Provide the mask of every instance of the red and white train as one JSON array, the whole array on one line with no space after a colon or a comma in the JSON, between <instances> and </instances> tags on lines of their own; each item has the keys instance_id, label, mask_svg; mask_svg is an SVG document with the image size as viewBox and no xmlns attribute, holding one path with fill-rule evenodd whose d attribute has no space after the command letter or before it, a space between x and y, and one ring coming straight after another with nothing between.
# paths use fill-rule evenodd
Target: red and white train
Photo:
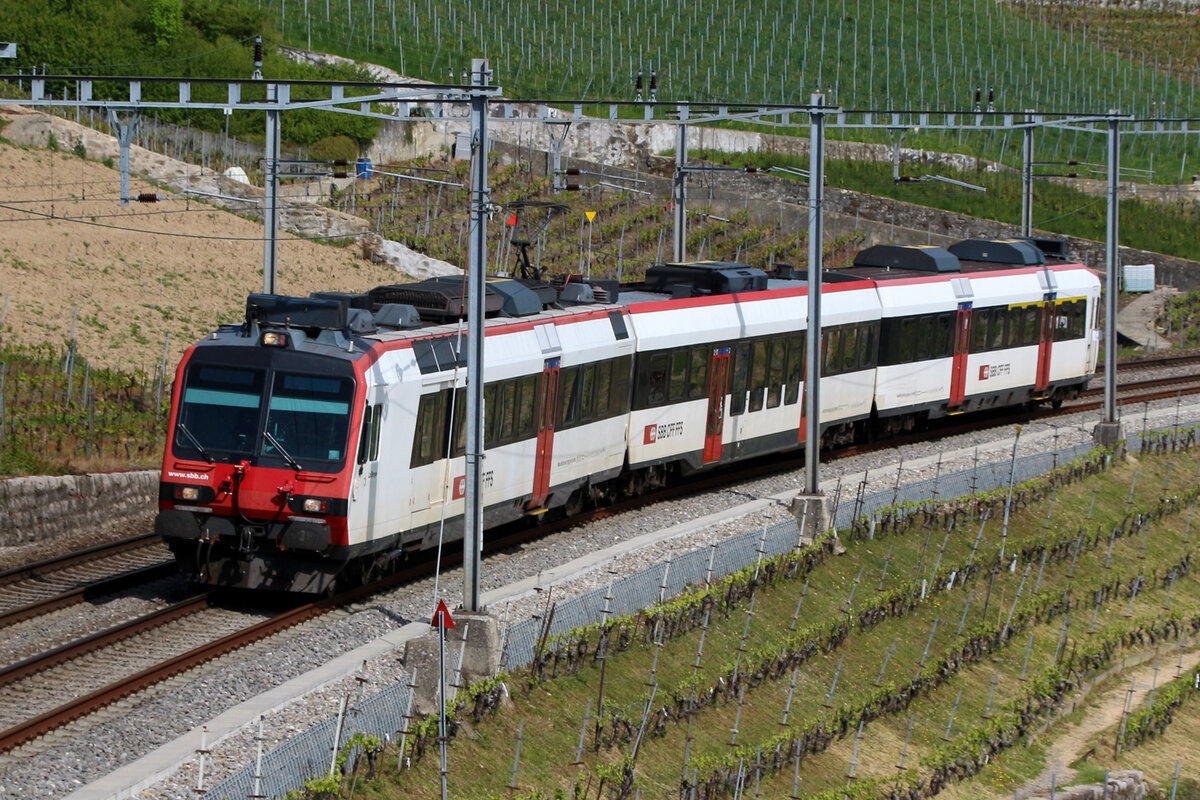
<instances>
[{"instance_id":1,"label":"red and white train","mask_svg":"<svg viewBox=\"0 0 1200 800\"><path fill-rule=\"evenodd\" d=\"M403 552L461 538L465 475L465 348L462 279L438 279L358 294L324 294L308 298L250 295L244 324L223 326L188 350L177 370L156 525L187 576L206 584L305 592L324 592L342 578L359 580ZM676 474L802 446L808 284L737 264L708 262L653 266L642 284L570 279L553 284L505 278L489 280L486 320L484 514L487 528L554 509L569 512L607 497L641 491ZM1059 402L1083 389L1094 371L1100 336L1097 321L1100 282L1092 269L1047 255L1029 240L967 240L947 248L880 245L861 252L851 267L827 270L822 297L822 441L902 430L951 414L1031 402Z\"/></svg>"}]
</instances>

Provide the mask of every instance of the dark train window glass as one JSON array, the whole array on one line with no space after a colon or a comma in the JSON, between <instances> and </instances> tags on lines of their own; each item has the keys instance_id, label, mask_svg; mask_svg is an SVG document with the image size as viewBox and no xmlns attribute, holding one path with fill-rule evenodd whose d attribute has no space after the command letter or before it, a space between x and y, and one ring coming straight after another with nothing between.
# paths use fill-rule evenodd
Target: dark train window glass
<instances>
[{"instance_id":1,"label":"dark train window glass","mask_svg":"<svg viewBox=\"0 0 1200 800\"><path fill-rule=\"evenodd\" d=\"M610 412L609 407L612 362L608 361L602 361L595 364L595 381L593 387L593 392L595 396L595 405L594 414L596 419L606 419Z\"/></svg>"},{"instance_id":2,"label":"dark train window glass","mask_svg":"<svg viewBox=\"0 0 1200 800\"><path fill-rule=\"evenodd\" d=\"M612 365L612 377L610 387L609 415L622 415L629 412L630 356L623 356L613 360Z\"/></svg>"},{"instance_id":3,"label":"dark train window glass","mask_svg":"<svg viewBox=\"0 0 1200 800\"><path fill-rule=\"evenodd\" d=\"M649 390L648 401L650 405L658 405L667 401L668 354L655 354L650 360Z\"/></svg>"},{"instance_id":4,"label":"dark train window glass","mask_svg":"<svg viewBox=\"0 0 1200 800\"><path fill-rule=\"evenodd\" d=\"M336 462L345 459L354 382L348 378L281 373L276 373L271 398L269 402L265 429L271 437L264 436L261 455L296 459L302 466L307 462Z\"/></svg>"},{"instance_id":5,"label":"dark train window glass","mask_svg":"<svg viewBox=\"0 0 1200 800\"><path fill-rule=\"evenodd\" d=\"M730 415L735 416L744 413L746 406L746 393L749 387L748 383L751 363L751 350L749 344L744 343L736 345L734 352L731 387L730 392Z\"/></svg>"},{"instance_id":6,"label":"dark train window glass","mask_svg":"<svg viewBox=\"0 0 1200 800\"><path fill-rule=\"evenodd\" d=\"M933 343L931 355L934 358L943 358L951 356L953 352L953 343L955 328L956 313L951 312L937 314L933 321Z\"/></svg>"},{"instance_id":7,"label":"dark train window glass","mask_svg":"<svg viewBox=\"0 0 1200 800\"><path fill-rule=\"evenodd\" d=\"M689 375L688 399L695 399L705 396L708 391L708 374L712 348L708 345L703 345L692 348L691 353L691 361Z\"/></svg>"},{"instance_id":8,"label":"dark train window glass","mask_svg":"<svg viewBox=\"0 0 1200 800\"><path fill-rule=\"evenodd\" d=\"M787 350L785 374L786 389L784 395L785 406L798 402L800 385L804 377L805 342L803 334L796 334L789 337L787 341Z\"/></svg>"},{"instance_id":9,"label":"dark train window glass","mask_svg":"<svg viewBox=\"0 0 1200 800\"><path fill-rule=\"evenodd\" d=\"M754 412L762 409L766 384L768 367L765 341L760 340L752 343L753 358L750 377L749 411Z\"/></svg>"},{"instance_id":10,"label":"dark train window glass","mask_svg":"<svg viewBox=\"0 0 1200 800\"><path fill-rule=\"evenodd\" d=\"M859 345L859 332L857 324L844 328L843 335L841 365L841 372L845 373L855 370L860 359Z\"/></svg>"},{"instance_id":11,"label":"dark train window glass","mask_svg":"<svg viewBox=\"0 0 1200 800\"><path fill-rule=\"evenodd\" d=\"M252 456L259 429L264 379L264 370L197 365L187 370L173 446L179 455L192 454L202 459L201 450L216 460L225 461L236 456Z\"/></svg>"},{"instance_id":12,"label":"dark train window glass","mask_svg":"<svg viewBox=\"0 0 1200 800\"><path fill-rule=\"evenodd\" d=\"M1024 309L1024 319L1025 345L1033 345L1038 344L1041 339L1041 322L1043 310L1039 304L1034 306L1029 306Z\"/></svg>"},{"instance_id":13,"label":"dark train window glass","mask_svg":"<svg viewBox=\"0 0 1200 800\"><path fill-rule=\"evenodd\" d=\"M1069 320L1067 338L1076 339L1085 337L1086 333L1086 302L1082 300L1076 300L1068 304L1071 306L1071 314Z\"/></svg>"},{"instance_id":14,"label":"dark train window glass","mask_svg":"<svg viewBox=\"0 0 1200 800\"><path fill-rule=\"evenodd\" d=\"M514 437L515 406L516 396L516 380L503 381L499 386L497 394L497 402L499 407L497 411L498 427L498 438L500 443L506 443L512 441Z\"/></svg>"},{"instance_id":15,"label":"dark train window glass","mask_svg":"<svg viewBox=\"0 0 1200 800\"><path fill-rule=\"evenodd\" d=\"M822 361L822 376L829 376L838 374L836 367L840 365L840 350L842 338L842 332L840 328L827 328L822 331L823 346Z\"/></svg>"},{"instance_id":16,"label":"dark train window glass","mask_svg":"<svg viewBox=\"0 0 1200 800\"><path fill-rule=\"evenodd\" d=\"M439 442L444 431L445 395L440 392L422 395L419 402L414 437L413 455L410 463L413 468L433 463L439 452Z\"/></svg>"},{"instance_id":17,"label":"dark train window glass","mask_svg":"<svg viewBox=\"0 0 1200 800\"><path fill-rule=\"evenodd\" d=\"M381 403L375 405L373 409L371 427L370 456L371 461L378 460L379 446L382 418L383 405Z\"/></svg>"},{"instance_id":18,"label":"dark train window glass","mask_svg":"<svg viewBox=\"0 0 1200 800\"><path fill-rule=\"evenodd\" d=\"M770 342L768 353L768 387L766 404L768 408L776 408L781 404L782 399L787 342L783 338Z\"/></svg>"},{"instance_id":19,"label":"dark train window glass","mask_svg":"<svg viewBox=\"0 0 1200 800\"><path fill-rule=\"evenodd\" d=\"M1075 301L1067 301L1055 304L1054 309L1053 341L1062 341L1073 338L1072 333Z\"/></svg>"},{"instance_id":20,"label":"dark train window glass","mask_svg":"<svg viewBox=\"0 0 1200 800\"><path fill-rule=\"evenodd\" d=\"M372 407L369 403L365 408L362 421L357 459L357 463L364 464L367 462L369 455L369 447L371 439L371 433L373 421L372 412Z\"/></svg>"},{"instance_id":21,"label":"dark train window glass","mask_svg":"<svg viewBox=\"0 0 1200 800\"><path fill-rule=\"evenodd\" d=\"M970 348L971 352L985 352L988 348L988 329L992 316L991 309L977 308L972 311L971 332L971 339Z\"/></svg>"},{"instance_id":22,"label":"dark train window glass","mask_svg":"<svg viewBox=\"0 0 1200 800\"><path fill-rule=\"evenodd\" d=\"M516 435L518 439L528 438L534 434L536 430L535 410L536 404L537 376L524 376L517 381L516 409L517 415Z\"/></svg>"},{"instance_id":23,"label":"dark train window glass","mask_svg":"<svg viewBox=\"0 0 1200 800\"><path fill-rule=\"evenodd\" d=\"M1004 308L994 308L989 335L989 350L1004 349L1007 345L1009 320L1010 314L1008 309Z\"/></svg>"},{"instance_id":24,"label":"dark train window glass","mask_svg":"<svg viewBox=\"0 0 1200 800\"><path fill-rule=\"evenodd\" d=\"M496 443L498 434L498 418L496 414L498 404L496 399L498 395L498 384L493 383L485 385L484 392L484 434L485 448L490 448Z\"/></svg>"},{"instance_id":25,"label":"dark train window glass","mask_svg":"<svg viewBox=\"0 0 1200 800\"><path fill-rule=\"evenodd\" d=\"M559 414L557 424L558 428L570 427L576 424L578 415L576 382L579 372L579 367L569 367L560 370L559 377Z\"/></svg>"},{"instance_id":26,"label":"dark train window glass","mask_svg":"<svg viewBox=\"0 0 1200 800\"><path fill-rule=\"evenodd\" d=\"M896 364L910 363L916 359L919 347L918 343L920 334L918 319L913 317L906 317L901 320L900 329L899 345Z\"/></svg>"},{"instance_id":27,"label":"dark train window glass","mask_svg":"<svg viewBox=\"0 0 1200 800\"><path fill-rule=\"evenodd\" d=\"M862 368L866 369L875 367L878 361L879 349L879 324L876 320L865 324L863 331L863 360L861 364Z\"/></svg>"},{"instance_id":28,"label":"dark train window glass","mask_svg":"<svg viewBox=\"0 0 1200 800\"><path fill-rule=\"evenodd\" d=\"M616 311L611 311L608 315L616 339L619 340L627 339L629 335L622 312Z\"/></svg>"},{"instance_id":29,"label":"dark train window glass","mask_svg":"<svg viewBox=\"0 0 1200 800\"><path fill-rule=\"evenodd\" d=\"M595 363L582 367L583 378L580 393L581 405L580 422L592 421L595 413Z\"/></svg>"},{"instance_id":30,"label":"dark train window glass","mask_svg":"<svg viewBox=\"0 0 1200 800\"><path fill-rule=\"evenodd\" d=\"M919 361L929 360L933 355L935 348L935 325L936 315L927 315L914 318L917 330L916 345L914 352L914 360Z\"/></svg>"},{"instance_id":31,"label":"dark train window glass","mask_svg":"<svg viewBox=\"0 0 1200 800\"><path fill-rule=\"evenodd\" d=\"M689 353L686 349L674 352L671 356L671 372L669 382L669 401L673 403L682 400L687 394L687 375L689 360Z\"/></svg>"},{"instance_id":32,"label":"dark train window glass","mask_svg":"<svg viewBox=\"0 0 1200 800\"><path fill-rule=\"evenodd\" d=\"M453 411L452 447L451 456L455 457L463 455L466 450L466 421L467 399L465 388L455 389L452 397ZM485 387L485 415L487 401Z\"/></svg>"}]
</instances>

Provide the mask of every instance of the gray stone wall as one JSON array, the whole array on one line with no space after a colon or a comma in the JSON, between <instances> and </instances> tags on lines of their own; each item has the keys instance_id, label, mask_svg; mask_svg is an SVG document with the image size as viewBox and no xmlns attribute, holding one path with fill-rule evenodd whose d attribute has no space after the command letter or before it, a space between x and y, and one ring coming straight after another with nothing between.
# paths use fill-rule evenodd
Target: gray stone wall
<instances>
[{"instance_id":1,"label":"gray stone wall","mask_svg":"<svg viewBox=\"0 0 1200 800\"><path fill-rule=\"evenodd\" d=\"M74 534L82 528L115 528L122 524L144 518L155 511L158 491L159 470L143 470L131 472L101 473L70 476L36 476L0 480L0 546L14 546L42 542L57 535Z\"/></svg>"}]
</instances>

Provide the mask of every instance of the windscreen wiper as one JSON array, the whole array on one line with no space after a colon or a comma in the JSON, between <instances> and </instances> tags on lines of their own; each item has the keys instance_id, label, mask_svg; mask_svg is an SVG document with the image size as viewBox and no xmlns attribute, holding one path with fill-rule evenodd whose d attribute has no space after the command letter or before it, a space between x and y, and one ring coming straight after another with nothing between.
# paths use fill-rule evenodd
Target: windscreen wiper
<instances>
[{"instance_id":1,"label":"windscreen wiper","mask_svg":"<svg viewBox=\"0 0 1200 800\"><path fill-rule=\"evenodd\" d=\"M195 448L208 463L215 463L215 459L209 454L194 435L190 431L183 422L177 423L177 429L183 433Z\"/></svg>"},{"instance_id":2,"label":"windscreen wiper","mask_svg":"<svg viewBox=\"0 0 1200 800\"><path fill-rule=\"evenodd\" d=\"M268 430L264 430L264 436L272 446L276 448L279 453L292 468L298 472L304 468L297 462Z\"/></svg>"}]
</instances>

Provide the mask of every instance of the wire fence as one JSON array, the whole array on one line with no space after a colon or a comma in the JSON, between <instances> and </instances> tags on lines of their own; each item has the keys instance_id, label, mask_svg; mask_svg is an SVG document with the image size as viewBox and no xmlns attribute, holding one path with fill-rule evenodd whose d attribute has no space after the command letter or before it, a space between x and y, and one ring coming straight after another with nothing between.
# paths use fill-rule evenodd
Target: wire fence
<instances>
[{"instance_id":1,"label":"wire fence","mask_svg":"<svg viewBox=\"0 0 1200 800\"><path fill-rule=\"evenodd\" d=\"M815 531L801 532L798 521L789 520L703 547L556 605L550 623L536 616L509 626L503 637L502 669L514 671L533 662L539 641L617 616L634 612L765 559L780 555L801 546L802 533L811 536ZM404 678L348 709L343 727L332 716L210 789L205 796L230 800L281 796L301 788L310 777L327 774L346 731L372 734L387 742L396 741L406 730L413 699L411 684ZM1026 481L1083 456L1095 449L1090 442L998 461L905 484L867 495L834 497L831 525L846 527L855 519L898 504L945 501ZM1195 436L1195 430L1180 428L1198 421L1181 422L1177 415L1173 432L1148 435L1144 420L1141 431L1127 431L1128 449L1138 451L1151 441L1169 446L1182 435ZM348 757L345 769L351 769L362 750L356 748Z\"/></svg>"}]
</instances>

